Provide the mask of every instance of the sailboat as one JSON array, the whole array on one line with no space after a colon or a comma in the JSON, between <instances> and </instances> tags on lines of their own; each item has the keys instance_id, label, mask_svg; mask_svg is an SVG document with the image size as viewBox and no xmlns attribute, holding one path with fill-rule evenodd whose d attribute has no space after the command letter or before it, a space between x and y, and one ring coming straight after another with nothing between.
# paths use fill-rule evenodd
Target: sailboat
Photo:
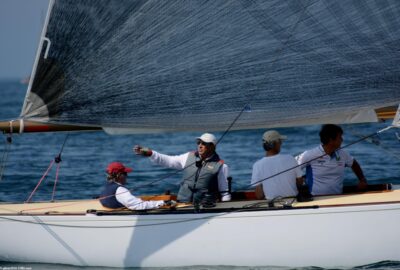
<instances>
[{"instance_id":1,"label":"sailboat","mask_svg":"<svg viewBox=\"0 0 400 270\"><path fill-rule=\"evenodd\" d=\"M109 134L184 131L223 131L330 123L349 123L374 122L384 118L395 118L389 128L399 127L399 112L396 108L400 100L399 73L400 2L396 0L380 1L201 1L173 0L167 1L51 0L21 114L17 120L4 123L1 127L4 133L85 130L103 130ZM86 200L0 204L0 261L53 263L84 266L127 267L153 267L206 265L261 266L265 265L298 267L304 266L345 267L367 264L387 260L400 260L397 248L400 238L400 190L393 189L390 184L381 184L361 193L351 190L342 195L316 196L312 202L298 202L292 199L274 203L255 199L253 191L232 191L232 201L218 203L215 207L195 209L192 205L146 211L112 210L102 207L98 200ZM175 199L174 195L158 195L146 199Z\"/></svg>"}]
</instances>

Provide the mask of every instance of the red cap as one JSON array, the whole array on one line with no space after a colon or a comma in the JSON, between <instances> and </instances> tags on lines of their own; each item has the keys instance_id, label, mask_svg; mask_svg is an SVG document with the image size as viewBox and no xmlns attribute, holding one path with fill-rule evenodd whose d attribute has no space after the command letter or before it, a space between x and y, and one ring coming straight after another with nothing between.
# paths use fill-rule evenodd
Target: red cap
<instances>
[{"instance_id":1,"label":"red cap","mask_svg":"<svg viewBox=\"0 0 400 270\"><path fill-rule=\"evenodd\" d=\"M126 167L120 162L111 162L107 167L107 168L106 172L110 174L115 173L128 173L133 171L133 169L128 167Z\"/></svg>"}]
</instances>

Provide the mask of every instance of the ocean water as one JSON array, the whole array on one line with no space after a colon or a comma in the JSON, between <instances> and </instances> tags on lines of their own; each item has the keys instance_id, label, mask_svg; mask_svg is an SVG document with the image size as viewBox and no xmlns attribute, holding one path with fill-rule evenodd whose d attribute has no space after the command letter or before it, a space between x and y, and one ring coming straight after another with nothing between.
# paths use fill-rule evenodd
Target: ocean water
<instances>
[{"instance_id":1,"label":"ocean water","mask_svg":"<svg viewBox=\"0 0 400 270\"><path fill-rule=\"evenodd\" d=\"M193 132L111 136L103 132L89 132L75 133L49 133L13 135L11 144L7 144L7 137L3 134L0 144L0 167L4 166L3 175L0 181L0 202L22 202L26 200L48 168L50 163L59 153L64 142L55 199L88 199L98 196L105 181L105 168L109 162L120 161L133 168L134 172L130 174L127 186L132 189L134 194L159 194L168 191L176 193L182 173L154 166L148 159L134 155L132 149L135 144L140 144L167 154L179 154L196 149L195 138L201 134ZM385 183L400 184L400 141L396 130L392 129L379 135L346 148L360 163L367 178L370 183ZM252 164L264 155L261 145L261 136L265 130L228 131L218 146L218 152L230 169L230 173L233 178L233 190L249 189ZM277 129L283 134L289 136L283 145L282 152L296 155L319 144L319 126L304 126L306 127L284 128ZM0 81L0 120L16 119L20 112L27 87L16 81ZM381 123L344 125L344 145L349 144L364 136L369 135L388 126L390 122ZM33 201L51 200L57 166L53 166L33 197ZM88 269L87 267L78 267L58 265L13 263L0 262L0 269ZM400 262L380 262L372 265L362 266L355 269L400 269ZM268 266L264 267L241 267L199 266L179 269L289 269ZM349 169L346 174L346 184L356 184L355 177ZM215 136L220 137L224 132L216 132ZM312 267L303 269L317 269Z\"/></svg>"}]
</instances>

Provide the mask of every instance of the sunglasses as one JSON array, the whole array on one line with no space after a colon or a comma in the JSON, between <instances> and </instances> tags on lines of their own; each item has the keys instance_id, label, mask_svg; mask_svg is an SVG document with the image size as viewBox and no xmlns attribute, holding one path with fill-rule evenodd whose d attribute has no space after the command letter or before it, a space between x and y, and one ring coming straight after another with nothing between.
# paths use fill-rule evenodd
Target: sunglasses
<instances>
[{"instance_id":1,"label":"sunglasses","mask_svg":"<svg viewBox=\"0 0 400 270\"><path fill-rule=\"evenodd\" d=\"M211 143L207 143L203 141L199 140L197 140L197 145L200 145L201 144L205 146L210 146L213 144Z\"/></svg>"}]
</instances>

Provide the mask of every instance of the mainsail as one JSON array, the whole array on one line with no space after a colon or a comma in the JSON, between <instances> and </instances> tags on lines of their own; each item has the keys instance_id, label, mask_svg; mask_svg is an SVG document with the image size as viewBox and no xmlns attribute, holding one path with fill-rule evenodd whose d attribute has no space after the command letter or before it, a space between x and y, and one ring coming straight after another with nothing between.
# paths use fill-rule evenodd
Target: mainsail
<instances>
[{"instance_id":1,"label":"mainsail","mask_svg":"<svg viewBox=\"0 0 400 270\"><path fill-rule=\"evenodd\" d=\"M320 1L314 0L292 1L267 1L247 0L225 1L175 0L166 1L75 0L51 1L43 38L48 40L39 46L35 69L21 114L22 119L58 124L85 125L109 128L127 128L138 131L224 130L240 115L232 129L241 129L327 123L350 123L376 120L374 109L400 103L400 58L400 4L398 0L376 1ZM246 106L251 106L251 112L240 114Z\"/></svg>"}]
</instances>

